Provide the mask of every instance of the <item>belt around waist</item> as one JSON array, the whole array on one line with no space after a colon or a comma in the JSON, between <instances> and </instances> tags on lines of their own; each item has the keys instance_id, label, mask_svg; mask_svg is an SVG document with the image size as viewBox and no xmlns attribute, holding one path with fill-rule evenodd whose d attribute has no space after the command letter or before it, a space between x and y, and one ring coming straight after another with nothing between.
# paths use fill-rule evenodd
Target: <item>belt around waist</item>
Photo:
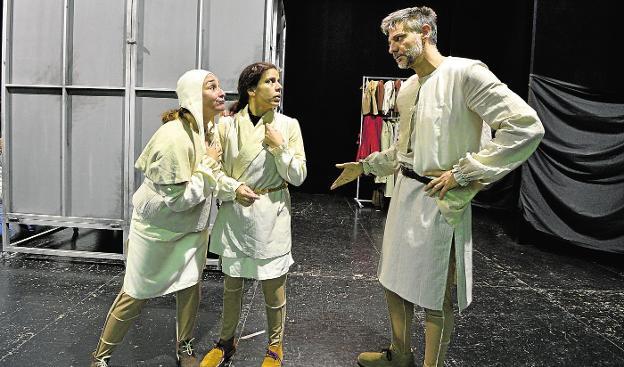
<instances>
[{"instance_id":1,"label":"belt around waist","mask_svg":"<svg viewBox=\"0 0 624 367\"><path fill-rule=\"evenodd\" d=\"M279 191L287 188L288 186L288 184L285 180L282 184L276 187L271 188L259 189L255 189L253 190L256 194L261 195L266 194L272 192Z\"/></svg>"},{"instance_id":2,"label":"belt around waist","mask_svg":"<svg viewBox=\"0 0 624 367\"><path fill-rule=\"evenodd\" d=\"M405 166L401 165L400 168L401 172L404 176L418 181L424 184L427 184L433 180L432 178L427 177L418 175L416 172L410 169Z\"/></svg>"}]
</instances>

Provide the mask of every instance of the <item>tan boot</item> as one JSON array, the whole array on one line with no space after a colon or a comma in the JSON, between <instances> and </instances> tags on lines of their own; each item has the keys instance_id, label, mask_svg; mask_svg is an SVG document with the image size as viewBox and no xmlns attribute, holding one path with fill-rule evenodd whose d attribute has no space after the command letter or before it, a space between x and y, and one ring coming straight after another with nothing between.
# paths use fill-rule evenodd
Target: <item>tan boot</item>
<instances>
[{"instance_id":1,"label":"tan boot","mask_svg":"<svg viewBox=\"0 0 624 367\"><path fill-rule=\"evenodd\" d=\"M110 358L110 356L105 357L101 358L96 358L92 353L90 367L109 367L108 362Z\"/></svg>"},{"instance_id":2,"label":"tan boot","mask_svg":"<svg viewBox=\"0 0 624 367\"><path fill-rule=\"evenodd\" d=\"M177 359L178 367L197 367L198 363L198 360L195 354L192 342L195 339L190 339L177 343Z\"/></svg>"},{"instance_id":3,"label":"tan boot","mask_svg":"<svg viewBox=\"0 0 624 367\"><path fill-rule=\"evenodd\" d=\"M357 359L357 362L360 367L415 367L413 352L402 353L395 351L392 345L389 349L384 349L380 352L365 352L360 354Z\"/></svg>"},{"instance_id":4,"label":"tan boot","mask_svg":"<svg viewBox=\"0 0 624 367\"><path fill-rule=\"evenodd\" d=\"M220 367L224 366L231 358L234 354L236 350L236 343L233 337L231 340L225 341L219 340L211 350L205 355L200 364L200 367Z\"/></svg>"},{"instance_id":5,"label":"tan boot","mask_svg":"<svg viewBox=\"0 0 624 367\"><path fill-rule=\"evenodd\" d=\"M281 344L276 345L270 345L267 350L261 367L281 367L283 359L283 349Z\"/></svg>"}]
</instances>

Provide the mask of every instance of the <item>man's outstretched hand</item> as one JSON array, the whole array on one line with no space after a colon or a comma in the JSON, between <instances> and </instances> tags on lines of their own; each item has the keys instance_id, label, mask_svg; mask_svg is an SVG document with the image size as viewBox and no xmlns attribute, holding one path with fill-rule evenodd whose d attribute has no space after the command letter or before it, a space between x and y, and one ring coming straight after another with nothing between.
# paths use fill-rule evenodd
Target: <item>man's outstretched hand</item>
<instances>
[{"instance_id":1,"label":"man's outstretched hand","mask_svg":"<svg viewBox=\"0 0 624 367\"><path fill-rule=\"evenodd\" d=\"M362 163L358 162L350 162L348 163L336 164L335 167L343 170L337 179L333 183L330 188L332 190L343 185L348 183L356 179L364 172Z\"/></svg>"}]
</instances>

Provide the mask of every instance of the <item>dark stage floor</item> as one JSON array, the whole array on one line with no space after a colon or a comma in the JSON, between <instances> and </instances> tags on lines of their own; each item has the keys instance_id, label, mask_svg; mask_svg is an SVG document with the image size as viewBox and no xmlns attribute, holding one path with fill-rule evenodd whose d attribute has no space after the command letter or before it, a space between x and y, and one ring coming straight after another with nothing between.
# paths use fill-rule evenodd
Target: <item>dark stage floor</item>
<instances>
[{"instance_id":1,"label":"dark stage floor","mask_svg":"<svg viewBox=\"0 0 624 367\"><path fill-rule=\"evenodd\" d=\"M474 208L474 303L457 318L455 334L445 366L624 366L624 268L622 255L608 255L554 243L538 243L542 240L515 242L514 223L501 215ZM391 340L382 290L375 277L385 218L385 212L367 208L358 210L352 200L336 196L294 194L294 264L288 282L288 307L285 344L285 366L354 366L358 352L385 348ZM87 366L90 353L95 346L106 314L121 285L124 266L120 263L97 263L29 255L4 253L0 264L0 366ZM174 366L175 300L171 295L150 301L112 360L112 366ZM247 285L240 334L242 338L232 366L260 366L265 347L264 306L260 285L250 281ZM222 294L222 278L218 271L208 269L204 275L203 296L196 335L199 353L204 354L218 334ZM121 241L118 237L85 230L71 242L71 230L65 230L38 244L61 248L92 247L102 251ZM413 332L413 343L418 365L422 359L423 313L417 310Z\"/></svg>"}]
</instances>

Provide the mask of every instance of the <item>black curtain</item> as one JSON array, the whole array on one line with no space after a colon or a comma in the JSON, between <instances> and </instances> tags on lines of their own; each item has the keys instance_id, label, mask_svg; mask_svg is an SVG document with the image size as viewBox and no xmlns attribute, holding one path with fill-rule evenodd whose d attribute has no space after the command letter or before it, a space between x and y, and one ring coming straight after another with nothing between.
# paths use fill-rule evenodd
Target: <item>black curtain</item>
<instances>
[{"instance_id":1,"label":"black curtain","mask_svg":"<svg viewBox=\"0 0 624 367\"><path fill-rule=\"evenodd\" d=\"M604 251L624 253L624 97L595 91L588 88L533 74L530 85L529 102L536 110L545 127L546 134L536 153L523 165L520 199L523 216L535 229L571 242Z\"/></svg>"},{"instance_id":2,"label":"black curtain","mask_svg":"<svg viewBox=\"0 0 624 367\"><path fill-rule=\"evenodd\" d=\"M521 97L526 97L530 55L532 18L532 2L524 0L503 1L491 0L475 2L440 0L417 3L412 1L332 0L302 1L284 0L287 25L285 62L284 113L298 119L301 124L308 162L308 177L300 190L313 193L328 193L330 185L339 172L333 164L355 160L360 121L362 75L408 77L414 73L410 70L400 70L387 51L387 40L380 30L381 20L392 11L408 7L426 5L434 9L438 15L438 47L443 55L480 59L504 82ZM355 183L336 190L336 194L354 197ZM509 186L503 186L496 200L507 194ZM363 192L364 199L371 192Z\"/></svg>"},{"instance_id":3,"label":"black curtain","mask_svg":"<svg viewBox=\"0 0 624 367\"><path fill-rule=\"evenodd\" d=\"M620 45L624 40L624 29L620 26L623 3L607 0L595 0L590 3L580 0L554 1L536 0L534 12L534 36L529 98L531 105L537 110L546 129L546 135L538 150L523 167L520 197L522 215L533 228L552 237L602 251L624 252L624 115L622 86L624 82Z\"/></svg>"}]
</instances>

